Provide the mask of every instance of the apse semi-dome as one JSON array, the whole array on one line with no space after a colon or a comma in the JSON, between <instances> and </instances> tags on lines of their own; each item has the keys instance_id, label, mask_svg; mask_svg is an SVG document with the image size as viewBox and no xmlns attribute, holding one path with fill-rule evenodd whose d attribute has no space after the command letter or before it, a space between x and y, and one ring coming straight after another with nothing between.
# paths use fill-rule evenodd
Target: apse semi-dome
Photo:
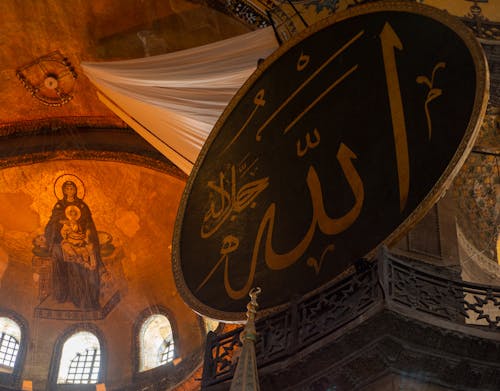
<instances>
[{"instance_id":1,"label":"apse semi-dome","mask_svg":"<svg viewBox=\"0 0 500 391\"><path fill-rule=\"evenodd\" d=\"M73 384L105 384L108 390L158 383L171 387L183 380L200 365L206 328L200 317L190 310L178 296L171 271L171 245L173 226L178 204L185 181L162 171L123 162L90 160L49 161L0 169L0 382L13 385L22 380L32 382L34 389L64 389Z\"/></svg>"}]
</instances>

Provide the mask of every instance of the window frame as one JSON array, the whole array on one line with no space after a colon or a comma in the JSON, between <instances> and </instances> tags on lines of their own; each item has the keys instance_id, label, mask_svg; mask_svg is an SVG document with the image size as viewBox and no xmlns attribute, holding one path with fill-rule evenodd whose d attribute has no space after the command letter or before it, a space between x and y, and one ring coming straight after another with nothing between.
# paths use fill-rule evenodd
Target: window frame
<instances>
[{"instance_id":1,"label":"window frame","mask_svg":"<svg viewBox=\"0 0 500 391\"><path fill-rule=\"evenodd\" d=\"M140 371L141 355L142 348L141 343L141 330L144 323L153 315L163 315L168 319L172 332L172 337L174 345L173 359L179 357L182 351L180 348L177 325L171 311L163 306L159 305L155 305L142 310L133 325L132 344L132 359L133 377L134 381L141 380L155 374L155 376L166 371L168 371L174 366L173 361L168 362L151 369Z\"/></svg>"},{"instance_id":2,"label":"window frame","mask_svg":"<svg viewBox=\"0 0 500 391\"><path fill-rule=\"evenodd\" d=\"M3 360L0 363L0 368L8 368L13 371L15 366L19 350L20 344L20 337L19 339L12 335L4 332L0 332L0 360ZM1 317L4 319L8 319L9 318Z\"/></svg>"},{"instance_id":3,"label":"window frame","mask_svg":"<svg viewBox=\"0 0 500 391\"><path fill-rule=\"evenodd\" d=\"M27 342L29 337L28 332L28 323L23 317L16 312L5 308L0 308L0 317L10 319L18 325L21 334L19 344L19 348L14 365L13 370L11 373L0 372L0 386L20 387L22 378L22 374L24 367L28 343Z\"/></svg>"},{"instance_id":4,"label":"window frame","mask_svg":"<svg viewBox=\"0 0 500 391\"><path fill-rule=\"evenodd\" d=\"M102 383L106 383L107 361L107 345L102 331L95 325L91 323L79 323L67 328L57 339L55 343L50 365L48 382L47 383L47 390L95 390L96 384ZM58 384L57 381L62 356L62 352L65 342L75 334L82 331L91 333L98 339L100 350L100 364L98 378L96 383L86 384L74 384L70 383Z\"/></svg>"}]
</instances>

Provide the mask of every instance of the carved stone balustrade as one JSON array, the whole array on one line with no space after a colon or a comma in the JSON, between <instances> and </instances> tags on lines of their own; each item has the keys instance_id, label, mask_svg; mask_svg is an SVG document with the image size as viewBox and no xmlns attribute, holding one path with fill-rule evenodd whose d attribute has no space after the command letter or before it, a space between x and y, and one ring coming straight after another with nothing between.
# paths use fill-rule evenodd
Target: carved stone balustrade
<instances>
[{"instance_id":1,"label":"carved stone balustrade","mask_svg":"<svg viewBox=\"0 0 500 391\"><path fill-rule=\"evenodd\" d=\"M338 391L359 389L384 374L389 372L407 375L424 381L459 390L498 390L500 383L500 288L461 281L456 273L383 251L375 263L359 262L354 273L313 296L293 301L287 309L257 321L257 330L260 335L256 348L262 390L323 390L330 389ZM227 390L236 365L241 344L238 338L241 328L222 335L210 334L207 339L202 385L203 390Z\"/></svg>"}]
</instances>

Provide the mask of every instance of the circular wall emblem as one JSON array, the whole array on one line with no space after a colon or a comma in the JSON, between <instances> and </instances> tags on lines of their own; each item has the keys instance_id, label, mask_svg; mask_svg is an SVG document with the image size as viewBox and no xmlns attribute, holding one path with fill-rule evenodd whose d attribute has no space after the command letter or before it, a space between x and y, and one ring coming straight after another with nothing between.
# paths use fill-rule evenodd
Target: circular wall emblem
<instances>
[{"instance_id":1,"label":"circular wall emblem","mask_svg":"<svg viewBox=\"0 0 500 391\"><path fill-rule=\"evenodd\" d=\"M179 211L174 240L174 272L179 290L189 305L197 311L210 317L227 321L243 319L248 292L254 287L261 286L260 307L265 313L286 304L295 296L309 295L335 280L358 259L373 254L382 243L390 244L410 229L437 200L459 169L471 147L486 109L488 77L483 53L473 34L456 18L436 9L412 3L382 2L355 8L314 25L284 45L262 64L237 94L216 125L200 155L187 185Z\"/></svg>"}]
</instances>

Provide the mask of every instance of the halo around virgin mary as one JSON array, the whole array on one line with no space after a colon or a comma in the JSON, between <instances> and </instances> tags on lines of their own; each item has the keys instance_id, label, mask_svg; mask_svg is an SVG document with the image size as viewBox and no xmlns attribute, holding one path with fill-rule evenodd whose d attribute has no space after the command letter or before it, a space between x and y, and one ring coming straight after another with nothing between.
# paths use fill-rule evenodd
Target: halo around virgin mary
<instances>
[{"instance_id":1,"label":"halo around virgin mary","mask_svg":"<svg viewBox=\"0 0 500 391\"><path fill-rule=\"evenodd\" d=\"M76 187L77 192L76 194L79 199L83 200L85 196L85 187L83 182L80 178L75 175L71 174L62 174L55 180L54 185L54 193L58 200L64 199L64 195L62 189L64 183L69 181L74 183Z\"/></svg>"}]
</instances>

